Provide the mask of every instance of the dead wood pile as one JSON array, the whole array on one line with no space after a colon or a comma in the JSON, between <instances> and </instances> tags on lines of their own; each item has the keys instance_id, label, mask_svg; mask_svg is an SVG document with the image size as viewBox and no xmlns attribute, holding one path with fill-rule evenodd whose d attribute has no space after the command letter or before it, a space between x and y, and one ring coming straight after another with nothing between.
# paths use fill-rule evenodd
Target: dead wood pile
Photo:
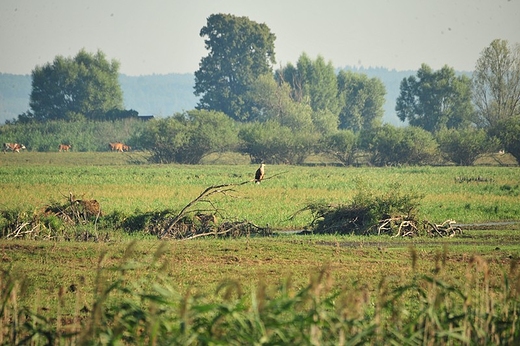
<instances>
[{"instance_id":1,"label":"dead wood pile","mask_svg":"<svg viewBox=\"0 0 520 346\"><path fill-rule=\"evenodd\" d=\"M463 231L461 227L457 225L455 221L450 219L451 220L447 220L441 224L434 224L428 221L423 221L426 230L430 236L437 237L452 237L463 234Z\"/></svg>"},{"instance_id":2,"label":"dead wood pile","mask_svg":"<svg viewBox=\"0 0 520 346\"><path fill-rule=\"evenodd\" d=\"M236 221L223 220L219 222L221 216L221 212L212 202L210 197L216 194L221 194L229 196L234 192L233 187L251 182L249 181L238 184L228 184L216 185L208 187L197 197L179 211L167 210L155 212L149 212L128 217L122 225L123 229L128 233L139 232L156 236L160 239L172 239L185 240L209 236L218 237L268 236L272 234L272 230L268 227L262 227L246 220Z\"/></svg>"},{"instance_id":3,"label":"dead wood pile","mask_svg":"<svg viewBox=\"0 0 520 346\"><path fill-rule=\"evenodd\" d=\"M20 238L43 239L59 239L85 241L92 240L96 241L100 240L100 236L95 232L90 231L85 228L81 229L75 227L91 224L97 225L97 222L102 215L101 206L97 200L81 199L76 199L72 193L70 193L65 203L54 202L31 214L24 212L2 211L2 217L6 220L6 225L2 231L2 235L5 239ZM101 240L105 241L109 239L108 234L103 236Z\"/></svg>"},{"instance_id":4,"label":"dead wood pile","mask_svg":"<svg viewBox=\"0 0 520 346\"><path fill-rule=\"evenodd\" d=\"M419 221L410 208L405 215L385 211L381 212L379 208L375 208L369 205L342 205L322 204L318 203L309 205L296 213L306 210L312 211L313 219L309 227L309 231L303 233L325 234L366 235L387 235L395 237L415 237L419 236L442 237L453 237L462 234L462 229L452 220L448 220L441 224L437 224L427 221Z\"/></svg>"},{"instance_id":5,"label":"dead wood pile","mask_svg":"<svg viewBox=\"0 0 520 346\"><path fill-rule=\"evenodd\" d=\"M262 227L246 220L234 221L224 220L219 222L218 217L221 213L212 202L210 197L216 194L228 195L233 191L233 187L252 182L248 181L238 184L227 184L211 186L207 188L196 198L179 211L166 210L155 212L136 213L129 216L117 211L107 215L103 215L99 201L92 199L77 199L70 193L65 203L53 202L32 215L15 211L2 211L2 218L7 221L0 237L7 238L56 239L86 241L109 241L108 233L100 238L97 229L122 229L129 233L143 233L156 236L160 239L190 239L208 236L226 237L257 236L267 236L272 235L272 230L268 227Z\"/></svg>"},{"instance_id":6,"label":"dead wood pile","mask_svg":"<svg viewBox=\"0 0 520 346\"><path fill-rule=\"evenodd\" d=\"M98 201L94 199L93 200L81 199L76 199L71 191L69 194L68 202L64 204L55 203L50 205L45 208L44 213L46 215L52 214L61 219L68 224L76 225L77 224L86 224L90 222L94 219L97 220L102 214L101 207Z\"/></svg>"},{"instance_id":7,"label":"dead wood pile","mask_svg":"<svg viewBox=\"0 0 520 346\"><path fill-rule=\"evenodd\" d=\"M211 186L207 188L196 198L190 202L175 216L166 218L161 221L161 230L157 230L156 235L161 239L190 239L207 236L230 237L236 237L256 235L261 236L267 236L273 234L269 227L261 227L248 221L224 221L219 224L217 216L219 213L218 209L214 206L209 197L215 194L229 195L234 192L233 187L249 183L252 181L246 181L238 184L224 184ZM197 207L202 203L209 205L210 209L201 209Z\"/></svg>"}]
</instances>

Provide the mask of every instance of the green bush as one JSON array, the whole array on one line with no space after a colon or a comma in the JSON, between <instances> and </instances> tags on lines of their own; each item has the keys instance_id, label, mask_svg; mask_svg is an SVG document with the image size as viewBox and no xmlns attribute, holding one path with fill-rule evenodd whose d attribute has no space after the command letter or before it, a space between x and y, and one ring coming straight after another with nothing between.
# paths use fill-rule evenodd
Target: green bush
<instances>
[{"instance_id":1,"label":"green bush","mask_svg":"<svg viewBox=\"0 0 520 346\"><path fill-rule=\"evenodd\" d=\"M168 118L149 121L145 130L135 140L143 145L143 147L151 151L150 161L154 163L175 163L198 164L206 156L212 153L226 151L235 149L238 143L236 123L224 114L219 112L200 110L195 110L184 113L180 113Z\"/></svg>"},{"instance_id":2,"label":"green bush","mask_svg":"<svg viewBox=\"0 0 520 346\"><path fill-rule=\"evenodd\" d=\"M316 150L319 136L318 133L295 129L281 125L275 121L268 121L264 122L257 122L244 125L238 134L243 143L243 153L248 154L251 158L251 163L258 163L262 162L274 164L300 164L304 162L306 158Z\"/></svg>"},{"instance_id":3,"label":"green bush","mask_svg":"<svg viewBox=\"0 0 520 346\"><path fill-rule=\"evenodd\" d=\"M503 148L515 158L520 165L520 114L509 118L500 122L494 127L489 130L489 134L499 139Z\"/></svg>"},{"instance_id":4,"label":"green bush","mask_svg":"<svg viewBox=\"0 0 520 346\"><path fill-rule=\"evenodd\" d=\"M374 165L379 166L408 164L408 165L431 164L437 161L438 155L438 146L431 133L418 127L411 126L400 128L387 124L376 129L366 132L361 133L361 139L362 147L370 153L370 162Z\"/></svg>"},{"instance_id":5,"label":"green bush","mask_svg":"<svg viewBox=\"0 0 520 346\"><path fill-rule=\"evenodd\" d=\"M472 165L476 158L480 155L486 153L498 151L499 143L495 138L490 138L483 129L478 130L474 129L459 130L453 129L445 129L447 130L439 131L436 135L437 141L444 158L457 164L457 165L466 166Z\"/></svg>"},{"instance_id":6,"label":"green bush","mask_svg":"<svg viewBox=\"0 0 520 346\"><path fill-rule=\"evenodd\" d=\"M354 160L357 147L358 138L359 136L352 131L348 130L339 130L323 137L320 142L320 151L329 155L340 161L343 165L352 165Z\"/></svg>"}]
</instances>

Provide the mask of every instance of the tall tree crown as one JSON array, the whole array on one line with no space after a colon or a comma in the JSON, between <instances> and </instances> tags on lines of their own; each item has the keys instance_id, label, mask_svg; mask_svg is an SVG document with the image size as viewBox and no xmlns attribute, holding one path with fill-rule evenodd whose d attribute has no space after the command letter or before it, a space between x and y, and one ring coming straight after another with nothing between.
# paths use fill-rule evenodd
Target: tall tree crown
<instances>
[{"instance_id":1,"label":"tall tree crown","mask_svg":"<svg viewBox=\"0 0 520 346\"><path fill-rule=\"evenodd\" d=\"M202 58L198 69L195 73L195 95L202 96L196 108L223 112L235 120L244 121L248 120L251 107L245 97L251 83L261 75L272 74L272 66L275 62L274 44L275 36L265 24L260 24L250 20L246 17L238 17L227 14L213 14L207 20L207 25L200 30L200 37L208 37L205 41L205 47L209 51L207 56Z\"/></svg>"},{"instance_id":2,"label":"tall tree crown","mask_svg":"<svg viewBox=\"0 0 520 346\"><path fill-rule=\"evenodd\" d=\"M100 50L95 55L82 50L73 58L66 58L58 55L52 63L48 63L40 67L38 65L32 72L32 91L30 96L31 118L38 121L55 120L73 120L78 117L83 117L93 120L102 120L106 113L112 110L123 110L123 94L118 79L119 62L115 60L109 61Z\"/></svg>"},{"instance_id":3,"label":"tall tree crown","mask_svg":"<svg viewBox=\"0 0 520 346\"><path fill-rule=\"evenodd\" d=\"M471 80L465 76L456 76L453 68L445 66L440 70L434 72L427 64L423 64L417 72L417 76L411 76L402 80L400 87L400 93L396 102L396 111L399 118L403 121L408 120L410 125L417 126L431 132L435 132L447 128L459 128L467 126L473 121L473 107L471 103Z\"/></svg>"},{"instance_id":4,"label":"tall tree crown","mask_svg":"<svg viewBox=\"0 0 520 346\"><path fill-rule=\"evenodd\" d=\"M363 129L367 130L371 128L375 128L381 124L383 116L383 105L385 101L386 88L380 79L376 78L370 78L366 75L343 70L338 73L338 93L340 104L343 105L339 115L340 129L348 129L357 132Z\"/></svg>"},{"instance_id":5,"label":"tall tree crown","mask_svg":"<svg viewBox=\"0 0 520 346\"><path fill-rule=\"evenodd\" d=\"M291 64L289 64L284 68L277 72L276 78L281 82L289 83L292 89L292 96L295 101L300 102L308 103L314 111L323 111L328 110L335 114L339 113L339 108L337 96L338 92L337 81L335 71L331 62L326 63L322 56L318 56L314 61L304 52L299 58L297 62L296 67Z\"/></svg>"},{"instance_id":6,"label":"tall tree crown","mask_svg":"<svg viewBox=\"0 0 520 346\"><path fill-rule=\"evenodd\" d=\"M498 125L499 122L515 116L520 115L520 45L510 46L507 41L498 39L493 41L490 45L483 50L480 57L477 61L473 77L473 98L477 111L480 125L484 127L492 127Z\"/></svg>"}]
</instances>

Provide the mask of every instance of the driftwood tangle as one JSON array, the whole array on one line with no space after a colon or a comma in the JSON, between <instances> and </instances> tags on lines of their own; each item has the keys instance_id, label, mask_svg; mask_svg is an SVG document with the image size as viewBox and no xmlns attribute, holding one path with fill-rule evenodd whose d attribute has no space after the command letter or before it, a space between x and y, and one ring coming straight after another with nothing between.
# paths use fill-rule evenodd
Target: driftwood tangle
<instances>
[{"instance_id":1,"label":"driftwood tangle","mask_svg":"<svg viewBox=\"0 0 520 346\"><path fill-rule=\"evenodd\" d=\"M262 227L248 221L224 221L218 225L217 218L218 211L208 198L215 194L222 194L227 195L234 191L234 187L243 185L256 181L253 179L239 183L232 183L209 186L195 198L182 208L180 212L166 222L166 227L157 235L161 239L192 239L207 236L226 236L235 237L252 235L252 234L264 236L271 235L272 231L268 226ZM207 203L211 206L211 210L195 208L200 203ZM274 175L263 180L271 178L277 175ZM187 216L193 215L192 219Z\"/></svg>"}]
</instances>

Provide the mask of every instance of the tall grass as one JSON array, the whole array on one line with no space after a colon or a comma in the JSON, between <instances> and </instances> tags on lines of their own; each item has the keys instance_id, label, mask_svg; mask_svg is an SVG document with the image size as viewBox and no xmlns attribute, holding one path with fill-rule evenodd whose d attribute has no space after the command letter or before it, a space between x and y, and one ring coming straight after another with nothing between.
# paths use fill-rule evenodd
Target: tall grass
<instances>
[{"instance_id":1,"label":"tall grass","mask_svg":"<svg viewBox=\"0 0 520 346\"><path fill-rule=\"evenodd\" d=\"M126 142L131 140L132 136L144 129L146 125L142 120L130 118L128 119L102 122L82 121L69 122L59 121L50 121L43 123L21 124L11 124L0 127L0 142L15 142L22 143L26 146L28 151L49 152L58 152L58 144L71 144L74 151L82 152L91 151L106 151L109 142L121 141Z\"/></svg>"},{"instance_id":2,"label":"tall grass","mask_svg":"<svg viewBox=\"0 0 520 346\"><path fill-rule=\"evenodd\" d=\"M138 252L130 245L115 266L104 266L105 256L101 256L98 262L93 300L85 303L81 298L83 287L75 287L76 307L72 314L64 313L62 307L65 289L60 289L55 301L57 314L54 318L48 318L35 307L20 306L19 301L25 289L18 272L11 270L3 271L0 279L1 314L0 319L0 344L79 344L206 345L210 344L243 345L265 344L271 345L512 345L520 339L519 299L520 285L520 273L516 260L498 276L501 281L494 281L495 275L490 275L488 262L478 256L472 257L468 264L465 277L455 279L445 272L446 253L438 254L434 272L425 273L417 270L420 261L418 252L412 249L410 253L412 274L405 281L383 277L375 287L344 284L339 290L327 265L310 275L310 281L302 287L296 287L288 277L274 289L261 283L252 290L244 290L244 283L236 280L223 281L213 294L194 294L189 289L182 293L175 289L174 279L166 274L168 258L165 254L165 247L159 247L150 261L138 260Z\"/></svg>"}]
</instances>

